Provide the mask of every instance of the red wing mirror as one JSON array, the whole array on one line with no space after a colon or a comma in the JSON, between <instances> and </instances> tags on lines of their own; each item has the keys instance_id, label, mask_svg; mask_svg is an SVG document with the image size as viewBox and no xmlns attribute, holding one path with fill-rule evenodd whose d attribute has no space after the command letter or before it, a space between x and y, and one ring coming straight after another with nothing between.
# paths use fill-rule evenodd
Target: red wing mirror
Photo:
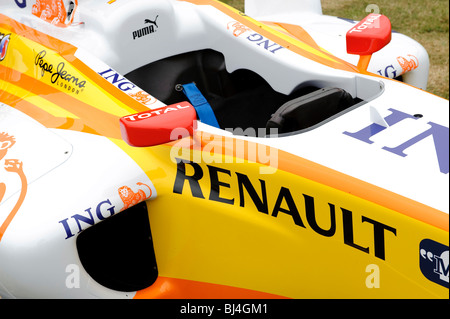
<instances>
[{"instance_id":1,"label":"red wing mirror","mask_svg":"<svg viewBox=\"0 0 450 319\"><path fill-rule=\"evenodd\" d=\"M362 70L366 70L372 54L378 51L388 44L391 40L391 24L389 18L380 14L371 13L347 32L346 36L347 52L350 54L357 54L361 56L358 65L358 69Z\"/></svg>"},{"instance_id":2,"label":"red wing mirror","mask_svg":"<svg viewBox=\"0 0 450 319\"><path fill-rule=\"evenodd\" d=\"M196 112L193 106L187 102L182 102L160 108L146 111L120 118L120 125L122 137L129 145L139 147L144 147L162 144L188 136L191 136L196 128Z\"/></svg>"}]
</instances>

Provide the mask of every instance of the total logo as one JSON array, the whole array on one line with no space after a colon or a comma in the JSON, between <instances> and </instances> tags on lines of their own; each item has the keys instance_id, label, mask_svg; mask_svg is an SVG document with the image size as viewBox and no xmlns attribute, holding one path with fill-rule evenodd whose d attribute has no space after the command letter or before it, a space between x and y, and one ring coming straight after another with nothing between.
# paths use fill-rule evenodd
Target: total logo
<instances>
[{"instance_id":1,"label":"total logo","mask_svg":"<svg viewBox=\"0 0 450 319\"><path fill-rule=\"evenodd\" d=\"M430 239L423 239L420 244L420 268L422 273L427 279L436 283L442 286L449 288L449 247L437 242Z\"/></svg>"}]
</instances>

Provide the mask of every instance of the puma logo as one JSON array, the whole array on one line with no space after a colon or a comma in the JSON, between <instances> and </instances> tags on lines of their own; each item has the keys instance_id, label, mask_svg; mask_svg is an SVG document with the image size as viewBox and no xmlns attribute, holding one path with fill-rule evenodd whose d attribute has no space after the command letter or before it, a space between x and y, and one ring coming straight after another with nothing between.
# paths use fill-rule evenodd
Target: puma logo
<instances>
[{"instance_id":1,"label":"puma logo","mask_svg":"<svg viewBox=\"0 0 450 319\"><path fill-rule=\"evenodd\" d=\"M154 21L153 21L149 19L145 19L145 20L146 25L147 23L154 24L157 28L158 26L156 22L156 21L159 16L160 15L157 15Z\"/></svg>"},{"instance_id":2,"label":"puma logo","mask_svg":"<svg viewBox=\"0 0 450 319\"><path fill-rule=\"evenodd\" d=\"M154 20L146 19L144 20L145 24L150 24L147 26L138 30L136 30L132 32L133 40L135 40L138 38L140 38L147 35L152 34L157 31L158 27L157 20L159 16L158 14Z\"/></svg>"}]
</instances>

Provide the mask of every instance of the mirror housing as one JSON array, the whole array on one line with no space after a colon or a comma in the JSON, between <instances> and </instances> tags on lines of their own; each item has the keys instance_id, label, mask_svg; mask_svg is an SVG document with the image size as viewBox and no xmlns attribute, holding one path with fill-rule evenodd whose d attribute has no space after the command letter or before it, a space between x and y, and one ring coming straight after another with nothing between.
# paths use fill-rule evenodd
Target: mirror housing
<instances>
[{"instance_id":1,"label":"mirror housing","mask_svg":"<svg viewBox=\"0 0 450 319\"><path fill-rule=\"evenodd\" d=\"M366 70L372 54L378 51L388 44L391 40L391 24L389 18L381 14L371 13L348 31L346 35L346 39L347 53L352 54L356 54L361 56L360 60L358 64L358 69Z\"/></svg>"},{"instance_id":2,"label":"mirror housing","mask_svg":"<svg viewBox=\"0 0 450 319\"><path fill-rule=\"evenodd\" d=\"M144 147L164 144L188 136L192 136L197 124L197 118L195 108L188 102L182 102L160 108L146 111L126 116L120 118L120 127L123 140L132 146L139 147Z\"/></svg>"}]
</instances>

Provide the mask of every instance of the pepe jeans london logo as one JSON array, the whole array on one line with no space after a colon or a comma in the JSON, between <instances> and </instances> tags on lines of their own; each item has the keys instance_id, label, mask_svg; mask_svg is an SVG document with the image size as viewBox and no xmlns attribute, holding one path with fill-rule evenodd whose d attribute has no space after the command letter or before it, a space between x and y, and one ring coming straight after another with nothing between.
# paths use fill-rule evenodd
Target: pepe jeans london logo
<instances>
[{"instance_id":1,"label":"pepe jeans london logo","mask_svg":"<svg viewBox=\"0 0 450 319\"><path fill-rule=\"evenodd\" d=\"M56 85L62 89L66 90L75 94L82 92L86 85L86 81L79 78L69 73L66 69L65 62L60 62L56 67L52 64L47 61L46 57L47 53L44 49L35 55L35 59L34 63L38 68L38 73L42 79L48 74L50 78L51 83Z\"/></svg>"},{"instance_id":2,"label":"pepe jeans london logo","mask_svg":"<svg viewBox=\"0 0 450 319\"><path fill-rule=\"evenodd\" d=\"M157 20L159 15L157 15L154 20L148 19L144 19L145 27L133 31L132 34L133 40L152 34L156 32L158 28Z\"/></svg>"},{"instance_id":3,"label":"pepe jeans london logo","mask_svg":"<svg viewBox=\"0 0 450 319\"><path fill-rule=\"evenodd\" d=\"M442 244L434 241L430 239L423 239L420 244L420 268L422 273L427 279L445 287L449 288L449 247Z\"/></svg>"}]
</instances>

